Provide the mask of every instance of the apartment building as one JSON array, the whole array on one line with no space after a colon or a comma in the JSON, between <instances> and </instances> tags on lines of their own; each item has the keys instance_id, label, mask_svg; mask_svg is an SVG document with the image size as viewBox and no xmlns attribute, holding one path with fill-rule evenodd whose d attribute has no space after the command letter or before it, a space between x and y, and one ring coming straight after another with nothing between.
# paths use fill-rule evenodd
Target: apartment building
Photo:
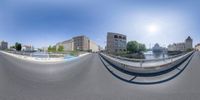
<instances>
[{"instance_id":1,"label":"apartment building","mask_svg":"<svg viewBox=\"0 0 200 100\"><path fill-rule=\"evenodd\" d=\"M60 42L56 44L56 46L57 50L60 45L64 47L64 51L72 51L76 50L81 51L88 51L95 52L99 51L99 47L98 46L95 42L91 40L87 37L83 35L79 36L76 36L71 39L61 42Z\"/></svg>"},{"instance_id":2,"label":"apartment building","mask_svg":"<svg viewBox=\"0 0 200 100\"><path fill-rule=\"evenodd\" d=\"M0 43L0 49L3 50L8 49L8 42L2 41Z\"/></svg>"},{"instance_id":3,"label":"apartment building","mask_svg":"<svg viewBox=\"0 0 200 100\"><path fill-rule=\"evenodd\" d=\"M60 42L56 44L56 49L60 48L59 47L59 46L63 46L64 47L64 51L73 51L74 49L74 44L73 39L69 39L71 40L65 40L67 41Z\"/></svg>"},{"instance_id":4,"label":"apartment building","mask_svg":"<svg viewBox=\"0 0 200 100\"><path fill-rule=\"evenodd\" d=\"M126 51L126 45L127 39L126 35L125 35L118 33L108 32L107 35L107 42L106 49L108 53L118 53L124 51Z\"/></svg>"},{"instance_id":5,"label":"apartment building","mask_svg":"<svg viewBox=\"0 0 200 100\"><path fill-rule=\"evenodd\" d=\"M73 37L74 46L74 50L85 51L86 51L90 50L89 46L90 42L89 38L83 35L81 36L79 36Z\"/></svg>"}]
</instances>

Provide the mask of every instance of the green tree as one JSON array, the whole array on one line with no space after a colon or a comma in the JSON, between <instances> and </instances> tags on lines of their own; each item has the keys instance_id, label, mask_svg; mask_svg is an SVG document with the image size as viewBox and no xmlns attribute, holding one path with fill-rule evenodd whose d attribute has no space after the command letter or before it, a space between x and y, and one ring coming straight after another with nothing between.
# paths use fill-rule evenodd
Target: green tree
<instances>
[{"instance_id":1,"label":"green tree","mask_svg":"<svg viewBox=\"0 0 200 100\"><path fill-rule=\"evenodd\" d=\"M59 53L60 52L63 52L64 50L64 48L61 44L58 48Z\"/></svg>"},{"instance_id":2,"label":"green tree","mask_svg":"<svg viewBox=\"0 0 200 100\"><path fill-rule=\"evenodd\" d=\"M21 51L22 48L21 43L16 42L15 44L15 48L17 51Z\"/></svg>"},{"instance_id":3,"label":"green tree","mask_svg":"<svg viewBox=\"0 0 200 100\"><path fill-rule=\"evenodd\" d=\"M137 41L129 41L127 44L127 51L130 53L137 53L142 51L146 51L146 47L145 44L138 43Z\"/></svg>"},{"instance_id":4,"label":"green tree","mask_svg":"<svg viewBox=\"0 0 200 100\"><path fill-rule=\"evenodd\" d=\"M139 43L139 52L144 51L146 51L146 47L145 44L143 44Z\"/></svg>"},{"instance_id":5,"label":"green tree","mask_svg":"<svg viewBox=\"0 0 200 100\"><path fill-rule=\"evenodd\" d=\"M52 49L51 44L48 48L48 52L52 52Z\"/></svg>"},{"instance_id":6,"label":"green tree","mask_svg":"<svg viewBox=\"0 0 200 100\"><path fill-rule=\"evenodd\" d=\"M14 48L15 50L15 46L10 46L10 48Z\"/></svg>"},{"instance_id":7,"label":"green tree","mask_svg":"<svg viewBox=\"0 0 200 100\"><path fill-rule=\"evenodd\" d=\"M194 49L190 48L185 51L189 52L193 50Z\"/></svg>"},{"instance_id":8,"label":"green tree","mask_svg":"<svg viewBox=\"0 0 200 100\"><path fill-rule=\"evenodd\" d=\"M52 52L56 52L56 46L53 46L51 50Z\"/></svg>"},{"instance_id":9,"label":"green tree","mask_svg":"<svg viewBox=\"0 0 200 100\"><path fill-rule=\"evenodd\" d=\"M139 48L139 45L137 41L129 41L127 44L127 51L130 53L134 53L138 52Z\"/></svg>"}]
</instances>

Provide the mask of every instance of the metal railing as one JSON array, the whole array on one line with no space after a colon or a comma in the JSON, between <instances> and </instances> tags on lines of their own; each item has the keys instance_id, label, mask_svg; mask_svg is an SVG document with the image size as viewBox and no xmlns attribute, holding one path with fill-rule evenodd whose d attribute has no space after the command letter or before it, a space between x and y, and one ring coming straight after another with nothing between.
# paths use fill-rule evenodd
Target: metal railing
<instances>
[{"instance_id":1,"label":"metal railing","mask_svg":"<svg viewBox=\"0 0 200 100\"><path fill-rule=\"evenodd\" d=\"M146 67L142 67L142 63L140 66L133 66L129 64L123 63L119 61L117 61L106 56L108 56L108 55L101 53L100 52L100 56L104 58L106 60L119 68L130 72L141 73L154 73L166 70L171 68L182 62L192 55L193 54L193 50L192 52L190 52L186 54L182 55L182 57L176 60L169 62L171 63L166 63L162 65L158 65ZM178 56L173 56L173 58L180 57Z\"/></svg>"},{"instance_id":2,"label":"metal railing","mask_svg":"<svg viewBox=\"0 0 200 100\"><path fill-rule=\"evenodd\" d=\"M110 54L105 54L110 56L112 57L115 58L122 60L130 61L135 62L151 62L158 61L162 61L170 59L173 61L173 57L174 58L187 54L188 53L182 53L177 55L166 57L167 58L162 58L148 59L139 59L129 58L118 56L117 56Z\"/></svg>"},{"instance_id":3,"label":"metal railing","mask_svg":"<svg viewBox=\"0 0 200 100\"><path fill-rule=\"evenodd\" d=\"M112 55L110 54L106 54L114 58L127 61L135 62L139 62L140 63L140 67L142 67L143 63L148 62L152 62L165 61L170 59L171 62L173 62L173 59L184 55L188 53L182 53L177 55L166 57L168 58L164 58L150 59L139 59L127 58L119 56Z\"/></svg>"}]
</instances>

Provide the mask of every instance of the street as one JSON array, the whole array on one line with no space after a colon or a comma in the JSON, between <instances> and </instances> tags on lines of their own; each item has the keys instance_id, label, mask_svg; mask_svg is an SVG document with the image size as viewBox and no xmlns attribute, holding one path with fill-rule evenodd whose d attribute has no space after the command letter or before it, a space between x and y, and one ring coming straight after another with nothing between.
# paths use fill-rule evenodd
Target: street
<instances>
[{"instance_id":1,"label":"street","mask_svg":"<svg viewBox=\"0 0 200 100\"><path fill-rule=\"evenodd\" d=\"M98 54L90 54L79 59L74 60L69 62L62 62L53 64L33 62L17 59L2 53L0 53L0 100L196 100L200 99L200 79L199 74L200 66L200 52L195 52L193 57L191 61L187 67L180 75L173 79L169 81L163 83L150 85L143 85L133 84L122 81L118 79L109 72L101 61Z\"/></svg>"}]
</instances>

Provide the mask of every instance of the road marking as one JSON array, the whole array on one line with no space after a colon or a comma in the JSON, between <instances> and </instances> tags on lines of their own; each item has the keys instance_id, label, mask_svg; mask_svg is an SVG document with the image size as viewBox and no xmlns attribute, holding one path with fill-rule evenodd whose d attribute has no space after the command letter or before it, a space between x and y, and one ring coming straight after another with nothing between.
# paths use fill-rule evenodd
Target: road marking
<instances>
[{"instance_id":1,"label":"road marking","mask_svg":"<svg viewBox=\"0 0 200 100\"><path fill-rule=\"evenodd\" d=\"M138 77L136 76L135 76L128 81L131 81L133 80Z\"/></svg>"},{"instance_id":2,"label":"road marking","mask_svg":"<svg viewBox=\"0 0 200 100\"><path fill-rule=\"evenodd\" d=\"M178 66L176 69L181 70Z\"/></svg>"}]
</instances>

